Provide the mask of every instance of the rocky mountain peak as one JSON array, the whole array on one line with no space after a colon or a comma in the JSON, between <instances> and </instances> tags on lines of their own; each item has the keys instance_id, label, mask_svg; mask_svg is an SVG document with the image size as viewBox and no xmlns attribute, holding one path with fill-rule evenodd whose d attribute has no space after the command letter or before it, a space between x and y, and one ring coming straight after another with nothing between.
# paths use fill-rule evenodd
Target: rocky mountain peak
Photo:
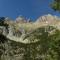
<instances>
[{"instance_id":1,"label":"rocky mountain peak","mask_svg":"<svg viewBox=\"0 0 60 60\"><path fill-rule=\"evenodd\" d=\"M15 23L14 22L13 19L9 18L10 17L5 17L5 19L4 23L11 24Z\"/></svg>"},{"instance_id":2,"label":"rocky mountain peak","mask_svg":"<svg viewBox=\"0 0 60 60\"><path fill-rule=\"evenodd\" d=\"M21 22L26 22L26 20L23 16L19 16L16 18L16 22L23 23Z\"/></svg>"},{"instance_id":3,"label":"rocky mountain peak","mask_svg":"<svg viewBox=\"0 0 60 60\"><path fill-rule=\"evenodd\" d=\"M36 20L36 23L42 23L40 22L45 23L51 24L56 22L60 19L56 16L54 16L50 14L47 14L49 15L45 15L40 17Z\"/></svg>"}]
</instances>

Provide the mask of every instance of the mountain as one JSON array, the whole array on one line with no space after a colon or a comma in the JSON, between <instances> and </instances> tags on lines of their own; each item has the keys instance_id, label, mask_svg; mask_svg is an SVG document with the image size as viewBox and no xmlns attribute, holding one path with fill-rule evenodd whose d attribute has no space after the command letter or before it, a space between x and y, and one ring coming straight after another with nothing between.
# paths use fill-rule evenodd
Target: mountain
<instances>
[{"instance_id":1,"label":"mountain","mask_svg":"<svg viewBox=\"0 0 60 60\"><path fill-rule=\"evenodd\" d=\"M8 17L5 17L5 19L4 23L9 24L7 25L11 24L14 24L15 23L14 20Z\"/></svg>"},{"instance_id":2,"label":"mountain","mask_svg":"<svg viewBox=\"0 0 60 60\"><path fill-rule=\"evenodd\" d=\"M19 23L25 23L26 21L26 20L23 16L19 16L16 18L16 22Z\"/></svg>"},{"instance_id":3,"label":"mountain","mask_svg":"<svg viewBox=\"0 0 60 60\"><path fill-rule=\"evenodd\" d=\"M2 25L0 24L0 32L2 31L2 33L0 33L0 56L0 60L59 60L60 58L60 19L59 17L48 14L49 15L45 15L40 17L34 22L27 22L27 20L23 17L20 16L16 18L16 20L14 21L8 17L6 19L6 17L0 21L0 23L2 22ZM5 26L6 23L8 26Z\"/></svg>"},{"instance_id":4,"label":"mountain","mask_svg":"<svg viewBox=\"0 0 60 60\"><path fill-rule=\"evenodd\" d=\"M5 35L10 39L12 40L12 39L18 42L28 43L28 40L27 39L23 40L24 38L22 37L24 37L34 31L42 27L45 27L46 29L50 26L51 26L59 30L60 30L60 18L56 16L54 16L50 14L46 15L40 17L34 22L27 22L27 20L22 16L18 16L15 21L14 21L8 17L6 17L4 21L6 25L7 23L8 25L8 27L6 28L2 29L4 33L8 33L6 34L8 35L4 34ZM22 38L23 38L23 39L19 39ZM5 31L3 30L5 29ZM7 31L9 32L6 32Z\"/></svg>"},{"instance_id":5,"label":"mountain","mask_svg":"<svg viewBox=\"0 0 60 60\"><path fill-rule=\"evenodd\" d=\"M46 15L45 15L38 18L35 23L39 23L46 24L50 25L58 23L59 21L60 23L59 19L60 21L60 18L56 16L54 16L50 14Z\"/></svg>"},{"instance_id":6,"label":"mountain","mask_svg":"<svg viewBox=\"0 0 60 60\"><path fill-rule=\"evenodd\" d=\"M38 22L44 22L50 24L57 22L57 20L60 20L59 17L51 15L52 14L47 14L49 15L45 15L40 17L35 21Z\"/></svg>"},{"instance_id":7,"label":"mountain","mask_svg":"<svg viewBox=\"0 0 60 60\"><path fill-rule=\"evenodd\" d=\"M20 29L18 28L23 27L25 30L27 28L29 30L33 29L31 30L38 28L42 26L51 25L57 27L55 26L59 27L60 23L60 18L58 16L54 16L50 14L46 15L44 15L40 17L34 22L33 22L29 19L27 19L22 16L19 16L16 18L17 19L13 21L11 18L7 17L5 19L5 23L16 26L16 28ZM35 27L34 28L34 26L35 26Z\"/></svg>"},{"instance_id":8,"label":"mountain","mask_svg":"<svg viewBox=\"0 0 60 60\"><path fill-rule=\"evenodd\" d=\"M40 17L36 20L34 24L36 24L34 25L39 27L44 26L49 26L47 25L52 26L53 26L59 29L60 29L59 25L60 27L60 18L58 16L54 16L50 14L46 15L44 15Z\"/></svg>"}]
</instances>

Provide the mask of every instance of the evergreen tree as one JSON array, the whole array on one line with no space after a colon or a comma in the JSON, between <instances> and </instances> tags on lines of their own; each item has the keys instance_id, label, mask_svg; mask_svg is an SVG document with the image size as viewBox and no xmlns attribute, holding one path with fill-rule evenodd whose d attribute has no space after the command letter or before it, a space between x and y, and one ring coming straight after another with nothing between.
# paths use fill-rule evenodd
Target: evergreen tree
<instances>
[{"instance_id":1,"label":"evergreen tree","mask_svg":"<svg viewBox=\"0 0 60 60\"><path fill-rule=\"evenodd\" d=\"M60 0L53 0L53 2L51 4L51 8L55 10L56 11L60 11Z\"/></svg>"}]
</instances>

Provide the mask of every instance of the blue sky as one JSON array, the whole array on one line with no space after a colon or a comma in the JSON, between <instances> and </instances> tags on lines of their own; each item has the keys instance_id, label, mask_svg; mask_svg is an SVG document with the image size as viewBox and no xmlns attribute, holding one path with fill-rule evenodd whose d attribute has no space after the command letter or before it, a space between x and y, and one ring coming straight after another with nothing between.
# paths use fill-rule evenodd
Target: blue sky
<instances>
[{"instance_id":1,"label":"blue sky","mask_svg":"<svg viewBox=\"0 0 60 60\"><path fill-rule=\"evenodd\" d=\"M60 13L56 12L52 9L49 7L49 3L50 4L52 0L0 0L0 18L1 16L10 17L14 19L18 16L21 15L27 18L31 18L31 19L35 20L40 16L47 14L50 14L60 16Z\"/></svg>"}]
</instances>

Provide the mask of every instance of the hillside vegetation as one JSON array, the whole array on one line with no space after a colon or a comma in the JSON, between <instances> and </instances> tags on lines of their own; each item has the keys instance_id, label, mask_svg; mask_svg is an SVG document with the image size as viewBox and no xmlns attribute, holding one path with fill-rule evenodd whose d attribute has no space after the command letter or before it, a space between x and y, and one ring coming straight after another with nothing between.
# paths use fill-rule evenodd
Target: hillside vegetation
<instances>
[{"instance_id":1,"label":"hillside vegetation","mask_svg":"<svg viewBox=\"0 0 60 60\"><path fill-rule=\"evenodd\" d=\"M50 19L49 21L47 17L46 21L44 17L44 19L41 20L43 21L39 20L42 18L39 18L38 21L34 22L35 23L30 22L26 23L27 22L22 23L18 22L12 22L11 24L11 22L7 20L6 20L2 22L6 22L1 25L7 27L12 26L16 29L14 30L18 30L17 31L21 28L23 28L25 32L25 37L24 38L22 37L24 42L25 40L26 42L26 38L30 43L25 43L27 44L20 42L22 41L17 41L19 42L12 40L14 39L11 40L4 35L2 34L0 34L0 60L60 60L60 27L59 26L60 22L59 19L56 23L56 20L54 23L55 18L54 20L52 19L50 20L54 22L52 24L52 22L48 24L48 23L45 22L48 21L49 23ZM3 24L7 24L7 26L3 25ZM51 17L50 15L49 17ZM20 21L19 19L18 21ZM20 35L22 35L21 33Z\"/></svg>"}]
</instances>

